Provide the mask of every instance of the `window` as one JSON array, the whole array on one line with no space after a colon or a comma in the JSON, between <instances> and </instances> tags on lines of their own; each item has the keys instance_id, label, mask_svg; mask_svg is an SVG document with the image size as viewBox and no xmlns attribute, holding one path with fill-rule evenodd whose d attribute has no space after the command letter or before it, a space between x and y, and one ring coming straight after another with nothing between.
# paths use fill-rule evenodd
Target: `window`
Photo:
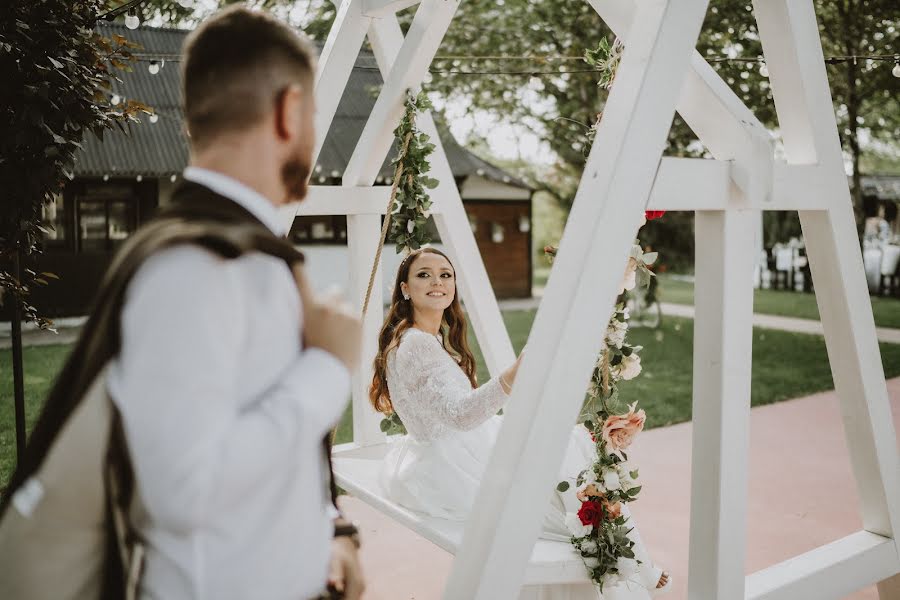
<instances>
[{"instance_id":1,"label":"window","mask_svg":"<svg viewBox=\"0 0 900 600\"><path fill-rule=\"evenodd\" d=\"M107 184L102 186L89 186L80 194L76 196L77 208L76 229L78 233L79 246L82 252L110 252L119 248L136 228L138 199L130 186L114 185Z\"/></svg>"},{"instance_id":2,"label":"window","mask_svg":"<svg viewBox=\"0 0 900 600\"><path fill-rule=\"evenodd\" d=\"M295 218L289 237L293 243L300 245L322 244L341 245L346 244L347 234L347 218L343 215L300 217Z\"/></svg>"},{"instance_id":3,"label":"window","mask_svg":"<svg viewBox=\"0 0 900 600\"><path fill-rule=\"evenodd\" d=\"M63 195L59 194L54 196L52 200L42 206L42 217L43 223L47 231L44 237L46 243L50 246L64 245L67 238L66 205Z\"/></svg>"}]
</instances>

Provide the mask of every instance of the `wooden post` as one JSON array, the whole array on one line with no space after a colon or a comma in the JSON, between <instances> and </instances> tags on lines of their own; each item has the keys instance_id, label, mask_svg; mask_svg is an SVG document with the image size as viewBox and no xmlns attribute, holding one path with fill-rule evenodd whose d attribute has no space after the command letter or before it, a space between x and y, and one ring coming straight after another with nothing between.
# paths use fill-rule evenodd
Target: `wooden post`
<instances>
[{"instance_id":1,"label":"wooden post","mask_svg":"<svg viewBox=\"0 0 900 600\"><path fill-rule=\"evenodd\" d=\"M14 394L15 419L16 433L17 463L21 460L25 450L27 437L24 397L23 351L22 328L22 313L20 300L17 296L13 298L13 311L11 325L11 335L13 366ZM21 252L18 246L13 256L13 271L17 283L21 283L22 276L21 259Z\"/></svg>"},{"instance_id":2,"label":"wooden post","mask_svg":"<svg viewBox=\"0 0 900 600\"><path fill-rule=\"evenodd\" d=\"M692 482L689 581L689 599L744 598L744 564L746 541L747 479L749 439L753 296L752 278L758 210L732 210L728 211L697 211L695 221L696 253L693 388Z\"/></svg>"}]
</instances>

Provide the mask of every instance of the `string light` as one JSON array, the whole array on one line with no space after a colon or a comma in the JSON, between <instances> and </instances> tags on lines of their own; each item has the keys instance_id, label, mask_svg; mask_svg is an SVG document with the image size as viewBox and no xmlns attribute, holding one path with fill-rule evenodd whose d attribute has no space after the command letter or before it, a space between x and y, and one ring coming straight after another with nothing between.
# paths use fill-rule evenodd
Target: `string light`
<instances>
[{"instance_id":1,"label":"string light","mask_svg":"<svg viewBox=\"0 0 900 600\"><path fill-rule=\"evenodd\" d=\"M899 61L895 63L895 65L892 70L892 75L897 78L900 78L900 61Z\"/></svg>"},{"instance_id":2,"label":"string light","mask_svg":"<svg viewBox=\"0 0 900 600\"><path fill-rule=\"evenodd\" d=\"M130 13L124 18L125 25L128 29L133 30L137 29L140 25L140 20L138 16L134 13Z\"/></svg>"},{"instance_id":3,"label":"string light","mask_svg":"<svg viewBox=\"0 0 900 600\"><path fill-rule=\"evenodd\" d=\"M159 115L156 113L154 113L149 116L149 122L155 124L159 119Z\"/></svg>"},{"instance_id":4,"label":"string light","mask_svg":"<svg viewBox=\"0 0 900 600\"><path fill-rule=\"evenodd\" d=\"M154 75L158 74L162 65L159 61L152 60L148 66L148 70L150 74Z\"/></svg>"},{"instance_id":5,"label":"string light","mask_svg":"<svg viewBox=\"0 0 900 600\"><path fill-rule=\"evenodd\" d=\"M759 74L763 77L767 78L769 77L769 73L766 62L763 62L760 67L759 70Z\"/></svg>"},{"instance_id":6,"label":"string light","mask_svg":"<svg viewBox=\"0 0 900 600\"><path fill-rule=\"evenodd\" d=\"M136 176L136 181L138 182L142 182L143 178L143 176L139 174L139 175Z\"/></svg>"},{"instance_id":7,"label":"string light","mask_svg":"<svg viewBox=\"0 0 900 600\"><path fill-rule=\"evenodd\" d=\"M110 101L113 106L117 105L121 102L121 98L118 94L114 94L111 98Z\"/></svg>"}]
</instances>

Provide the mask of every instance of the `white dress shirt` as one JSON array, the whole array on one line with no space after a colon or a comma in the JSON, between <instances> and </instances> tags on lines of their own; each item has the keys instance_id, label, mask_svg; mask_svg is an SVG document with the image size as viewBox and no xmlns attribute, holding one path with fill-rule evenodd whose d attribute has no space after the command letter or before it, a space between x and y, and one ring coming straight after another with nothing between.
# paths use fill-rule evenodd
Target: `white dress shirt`
<instances>
[{"instance_id":1,"label":"white dress shirt","mask_svg":"<svg viewBox=\"0 0 900 600\"><path fill-rule=\"evenodd\" d=\"M292 274L282 260L255 252L227 261L199 247L186 245L159 252L141 267L128 288L122 315L122 347L110 370L107 387L123 418L139 491L147 515L140 527L149 545L141 598L164 600L197 599L304 600L319 594L325 584L333 527L320 440L337 423L347 403L350 376L343 364L325 350L301 348L301 303ZM189 167L185 177L237 202L279 234L277 209L255 191L219 173Z\"/></svg>"}]
</instances>

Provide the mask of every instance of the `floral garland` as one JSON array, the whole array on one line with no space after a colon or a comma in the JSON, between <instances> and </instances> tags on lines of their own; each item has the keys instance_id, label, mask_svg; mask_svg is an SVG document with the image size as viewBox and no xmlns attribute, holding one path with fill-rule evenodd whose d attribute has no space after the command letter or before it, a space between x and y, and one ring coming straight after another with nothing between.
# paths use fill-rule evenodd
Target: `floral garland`
<instances>
[{"instance_id":1,"label":"floral garland","mask_svg":"<svg viewBox=\"0 0 900 600\"><path fill-rule=\"evenodd\" d=\"M595 445L596 457L590 465L575 476L576 496L582 505L576 513L567 513L565 522L572 535L571 543L582 558L592 580L600 589L633 580L641 564L634 551L634 542L628 535L632 528L623 506L637 499L642 487L638 482L638 469L629 463L626 451L645 425L646 415L643 409L637 410L637 401L626 406L619 398L619 382L635 379L642 371L640 352L642 348L627 343L629 311L625 303L625 293L638 287L648 288L655 274L649 269L659 256L656 252L644 253L639 241L634 241L619 289L619 297L604 337L604 344L593 371L584 410L585 419L583 423ZM623 47L618 39L611 46L604 38L596 50L587 52L584 61L603 70L599 85L607 89L612 85ZM600 114L587 134L589 144L594 139L600 119ZM646 211L645 221L660 218L665 211ZM568 480L557 485L558 492L566 492L572 486ZM545 251L552 261L557 249L549 245Z\"/></svg>"},{"instance_id":2,"label":"floral garland","mask_svg":"<svg viewBox=\"0 0 900 600\"><path fill-rule=\"evenodd\" d=\"M429 142L428 136L417 128L416 117L418 112L432 109L432 104L424 92L414 93L410 91L407 95L404 115L394 132L399 148L398 156L390 163L395 166L395 184L396 192L391 214L392 221L388 240L396 244L396 253L415 250L432 241L425 224L431 217L430 208L432 203L427 190L435 188L439 182L425 174L430 170L429 155L435 150L435 145Z\"/></svg>"},{"instance_id":3,"label":"floral garland","mask_svg":"<svg viewBox=\"0 0 900 600\"><path fill-rule=\"evenodd\" d=\"M638 482L638 469L629 464L626 451L637 434L643 429L646 418L644 410L636 410L637 401L627 406L619 400L619 382L636 378L642 371L640 352L643 347L630 345L627 340L629 312L624 299L626 291L648 286L654 275L649 268L657 258L656 253L645 253L637 242L632 248L619 290L620 296L606 330L604 344L593 371L585 405L583 423L595 445L596 457L590 466L577 474L575 481L577 498L583 503L577 513L567 513L565 521L572 536L571 542L580 555L593 581L601 589L632 579L641 563L634 557L634 542L627 536L631 529L622 506L637 499L641 486ZM556 487L559 492L566 492L571 486L570 481L563 481ZM556 248L550 247L545 249L550 257L556 255Z\"/></svg>"}]
</instances>

